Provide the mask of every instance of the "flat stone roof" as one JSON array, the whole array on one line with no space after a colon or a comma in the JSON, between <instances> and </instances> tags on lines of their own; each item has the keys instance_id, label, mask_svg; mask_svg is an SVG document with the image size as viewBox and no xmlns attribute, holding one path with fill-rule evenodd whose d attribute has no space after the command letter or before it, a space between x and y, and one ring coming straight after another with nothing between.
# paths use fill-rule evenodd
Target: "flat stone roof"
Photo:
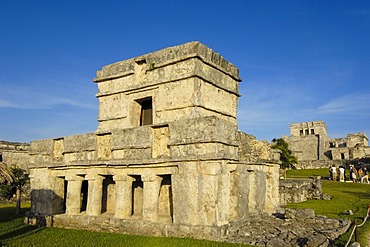
<instances>
[{"instance_id":1,"label":"flat stone roof","mask_svg":"<svg viewBox=\"0 0 370 247\"><path fill-rule=\"evenodd\" d=\"M136 63L141 63L145 62L154 68L161 67L167 64L171 64L183 60L195 57L199 58L204 62L218 69L224 73L232 77L238 81L241 81L237 67L225 60L222 56L198 41L194 41L180 45L167 48L130 59L125 60L104 66L102 69L97 71L96 78L92 81L97 82L113 78L116 78L133 71Z\"/></svg>"}]
</instances>

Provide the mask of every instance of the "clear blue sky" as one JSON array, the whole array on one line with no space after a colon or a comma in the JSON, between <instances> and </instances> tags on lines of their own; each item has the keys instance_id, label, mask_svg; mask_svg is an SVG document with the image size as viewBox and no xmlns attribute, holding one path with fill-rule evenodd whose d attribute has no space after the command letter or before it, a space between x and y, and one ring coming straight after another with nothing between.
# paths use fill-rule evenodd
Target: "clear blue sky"
<instances>
[{"instance_id":1,"label":"clear blue sky","mask_svg":"<svg viewBox=\"0 0 370 247\"><path fill-rule=\"evenodd\" d=\"M327 123L329 137L344 137L349 133L364 132L370 136L370 1L250 1L246 0L212 1L193 0L179 1L79 1L40 1L0 0L0 140L27 142L34 140L93 132L97 129L97 87L92 81L96 71L108 64L190 41L199 41L210 47L239 68L243 81L240 86L241 95L238 110L240 129L261 139L269 140L289 134L289 123L323 120Z\"/></svg>"}]
</instances>

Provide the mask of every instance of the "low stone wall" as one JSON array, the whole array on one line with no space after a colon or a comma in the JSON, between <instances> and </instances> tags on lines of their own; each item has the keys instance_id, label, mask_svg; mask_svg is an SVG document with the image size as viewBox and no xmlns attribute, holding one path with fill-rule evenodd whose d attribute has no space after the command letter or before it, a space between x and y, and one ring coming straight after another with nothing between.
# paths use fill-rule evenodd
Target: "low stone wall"
<instances>
[{"instance_id":1,"label":"low stone wall","mask_svg":"<svg viewBox=\"0 0 370 247\"><path fill-rule=\"evenodd\" d=\"M298 169L314 169L327 168L330 166L334 165L337 167L344 164L345 161L343 160L301 160L294 166Z\"/></svg>"},{"instance_id":2,"label":"low stone wall","mask_svg":"<svg viewBox=\"0 0 370 247\"><path fill-rule=\"evenodd\" d=\"M216 226L194 226L181 224L165 223L157 223L146 221L132 219L128 220L115 218L109 215L96 216L76 215L69 215L63 214L51 216L47 216L26 214L25 224L41 225L51 227L60 227L74 229L81 229L93 231L100 231L140 235L155 236L178 237L185 237L235 243L241 243L260 246L328 246L334 242L338 237L347 231L351 224L350 220L345 220L331 219L321 216L315 216L314 210L310 209L286 209L281 212L270 215L265 214L259 215L251 215L248 219L231 223L226 225Z\"/></svg>"},{"instance_id":3,"label":"low stone wall","mask_svg":"<svg viewBox=\"0 0 370 247\"><path fill-rule=\"evenodd\" d=\"M27 213L25 219L25 224L72 229L81 229L99 232L111 232L125 234L129 234L149 236L183 237L199 239L205 239L219 241L227 235L227 225L219 226L207 226L201 225L195 226L182 224L162 223L131 219L131 220L115 218L111 215L92 216L84 215L68 215L64 214L56 215L44 215Z\"/></svg>"},{"instance_id":4,"label":"low stone wall","mask_svg":"<svg viewBox=\"0 0 370 247\"><path fill-rule=\"evenodd\" d=\"M302 202L306 201L310 199L331 199L322 192L321 178L319 177L309 179L281 179L279 185L280 201L280 205L283 206L289 203L293 203Z\"/></svg>"}]
</instances>

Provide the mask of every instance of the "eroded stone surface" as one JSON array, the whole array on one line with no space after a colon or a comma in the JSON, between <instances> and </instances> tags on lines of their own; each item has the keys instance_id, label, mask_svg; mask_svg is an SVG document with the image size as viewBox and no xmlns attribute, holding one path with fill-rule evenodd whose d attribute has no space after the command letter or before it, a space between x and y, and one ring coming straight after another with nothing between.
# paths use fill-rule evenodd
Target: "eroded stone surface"
<instances>
[{"instance_id":1,"label":"eroded stone surface","mask_svg":"<svg viewBox=\"0 0 370 247\"><path fill-rule=\"evenodd\" d=\"M10 142L4 141L0 141L0 162L4 162L7 166L12 167L17 167L26 170L28 170L29 160L29 156L30 144L26 143Z\"/></svg>"},{"instance_id":2,"label":"eroded stone surface","mask_svg":"<svg viewBox=\"0 0 370 247\"><path fill-rule=\"evenodd\" d=\"M331 219L321 216L316 216L312 209L287 209L283 212L275 214L275 216L262 214L258 216L252 216L246 221L240 222L233 224L228 228L229 234L226 238L228 241L236 243L245 243L260 246L316 246L329 246L341 235L347 231L351 224L350 220L343 220Z\"/></svg>"}]
</instances>

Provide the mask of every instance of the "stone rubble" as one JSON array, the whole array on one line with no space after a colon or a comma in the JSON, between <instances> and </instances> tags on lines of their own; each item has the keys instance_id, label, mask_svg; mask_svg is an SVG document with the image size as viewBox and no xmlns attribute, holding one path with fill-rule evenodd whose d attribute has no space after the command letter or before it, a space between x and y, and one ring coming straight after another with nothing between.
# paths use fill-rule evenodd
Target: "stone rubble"
<instances>
[{"instance_id":1,"label":"stone rubble","mask_svg":"<svg viewBox=\"0 0 370 247\"><path fill-rule=\"evenodd\" d=\"M351 224L350 220L343 220L331 219L324 216L315 216L314 210L310 209L292 209L286 208L284 214L278 213L274 215L266 215L252 216L246 221L239 222L234 224L228 228L229 233L227 237L227 242L242 243L259 246L271 246L275 247L302 246L321 246L323 247L330 246L335 240L337 238L348 230Z\"/></svg>"}]
</instances>

